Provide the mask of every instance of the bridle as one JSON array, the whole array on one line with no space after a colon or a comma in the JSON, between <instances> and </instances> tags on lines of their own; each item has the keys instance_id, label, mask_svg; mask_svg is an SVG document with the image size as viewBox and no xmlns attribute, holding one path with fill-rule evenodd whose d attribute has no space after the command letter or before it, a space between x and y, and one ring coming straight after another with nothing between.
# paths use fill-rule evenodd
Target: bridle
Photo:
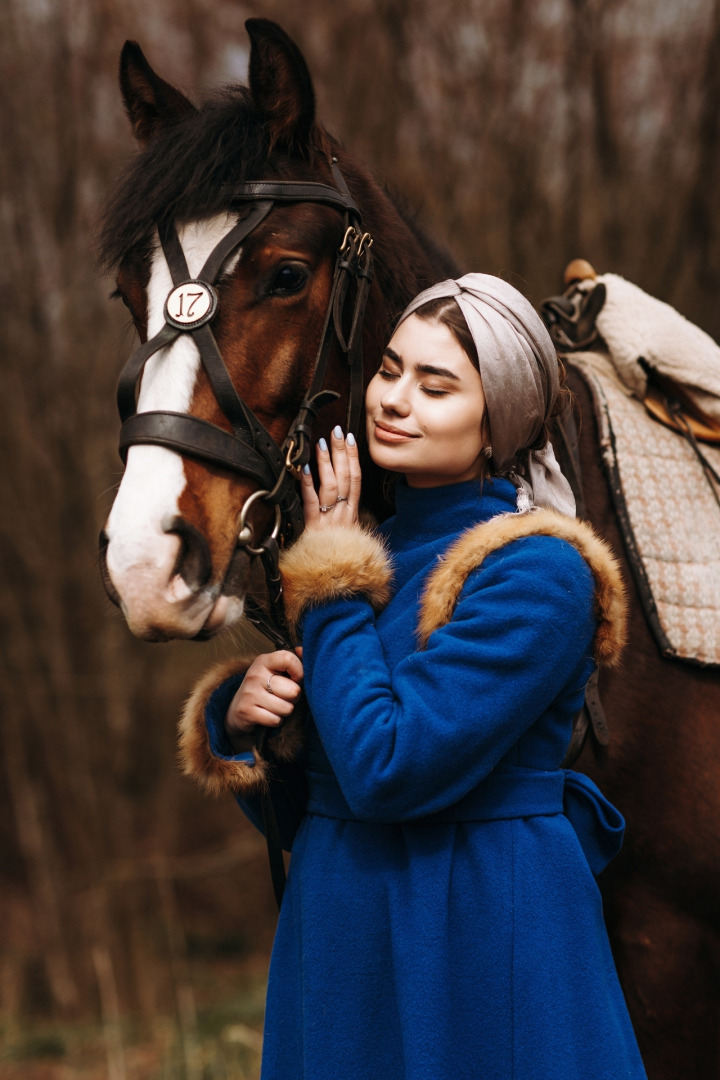
<instances>
[{"instance_id":1,"label":"bridle","mask_svg":"<svg viewBox=\"0 0 720 1080\"><path fill-rule=\"evenodd\" d=\"M159 445L241 474L260 485L240 509L237 546L263 561L268 588L270 619L258 603L246 597L245 615L280 647L289 645L284 627L278 566L279 546L295 540L303 528L302 507L294 479L310 458L312 426L319 409L340 396L334 391L323 389L329 356L336 341L346 358L349 371L348 431L358 431L363 392L362 325L372 275L371 236L362 230L362 216L333 157L332 172L336 187L318 182L256 181L233 186L229 200L253 204L250 210L216 245L196 278L191 277L175 225L170 222L159 229L160 242L174 284L165 304L163 329L133 352L121 373L116 397L122 425L118 448L124 462L129 447L136 444ZM215 283L227 259L278 203L315 202L335 207L344 214L344 236L336 257L331 290L310 384L281 448L277 445L234 386L210 326L219 306ZM183 333L191 334L219 406L233 428L231 432L192 415L168 411L136 412L136 388L147 360L159 350L171 344ZM275 521L271 533L256 544L247 513L259 498L275 507ZM350 281L355 281L353 306L346 311Z\"/></svg>"}]
</instances>

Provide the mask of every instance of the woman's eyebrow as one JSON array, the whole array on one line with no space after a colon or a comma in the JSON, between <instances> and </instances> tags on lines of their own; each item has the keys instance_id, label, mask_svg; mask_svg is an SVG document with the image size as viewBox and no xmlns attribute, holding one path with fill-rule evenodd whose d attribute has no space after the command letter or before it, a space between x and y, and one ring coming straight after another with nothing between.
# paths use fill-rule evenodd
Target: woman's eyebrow
<instances>
[{"instance_id":1,"label":"woman's eyebrow","mask_svg":"<svg viewBox=\"0 0 720 1080\"><path fill-rule=\"evenodd\" d=\"M416 364L416 370L421 373L435 375L452 379L460 382L459 376L451 370L427 364Z\"/></svg>"},{"instance_id":2,"label":"woman's eyebrow","mask_svg":"<svg viewBox=\"0 0 720 1080\"><path fill-rule=\"evenodd\" d=\"M435 375L452 379L456 381L460 381L459 376L454 372L448 369L428 364L417 364L414 369L422 374L426 374ZM402 368L404 364L401 356L390 347L386 347L383 354L396 363Z\"/></svg>"}]
</instances>

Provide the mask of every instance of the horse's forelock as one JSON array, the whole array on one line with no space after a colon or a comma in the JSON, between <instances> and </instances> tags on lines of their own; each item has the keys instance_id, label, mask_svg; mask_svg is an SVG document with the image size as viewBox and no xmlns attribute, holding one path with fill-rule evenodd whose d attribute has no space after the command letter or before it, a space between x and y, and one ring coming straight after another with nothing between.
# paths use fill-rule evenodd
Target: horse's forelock
<instances>
[{"instance_id":1,"label":"horse's forelock","mask_svg":"<svg viewBox=\"0 0 720 1080\"><path fill-rule=\"evenodd\" d=\"M170 124L141 148L126 168L103 213L99 241L99 256L102 267L112 272L129 250L145 243L157 225L170 220L182 222L212 216L231 208L233 186L256 179L291 178L294 164L281 156L273 156L266 124L246 87L232 87L216 93L196 112ZM315 138L323 154L327 152L325 133L317 129ZM313 147L307 146L296 164L300 166L313 157Z\"/></svg>"}]
</instances>

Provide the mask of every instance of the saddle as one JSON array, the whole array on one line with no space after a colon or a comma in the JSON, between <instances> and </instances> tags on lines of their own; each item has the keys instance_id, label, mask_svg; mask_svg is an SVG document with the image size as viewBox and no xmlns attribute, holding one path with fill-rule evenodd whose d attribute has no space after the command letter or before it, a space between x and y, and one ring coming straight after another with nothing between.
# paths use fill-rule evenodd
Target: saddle
<instances>
[{"instance_id":1,"label":"saddle","mask_svg":"<svg viewBox=\"0 0 720 1080\"><path fill-rule=\"evenodd\" d=\"M672 308L615 274L597 275L588 262L576 259L565 271L566 293L544 301L541 312L562 358L580 372L591 390L601 441L600 448L628 559L648 622L663 657L707 665L720 665L720 346Z\"/></svg>"},{"instance_id":2,"label":"saddle","mask_svg":"<svg viewBox=\"0 0 720 1080\"><path fill-rule=\"evenodd\" d=\"M652 297L618 275L610 274L599 276L587 261L579 259L569 263L564 275L566 290L562 296L549 298L542 304L542 313L558 350L563 355L591 351L607 351L620 378L654 418L683 435L689 429L698 441L720 444L720 347L710 337L667 304Z\"/></svg>"}]
</instances>

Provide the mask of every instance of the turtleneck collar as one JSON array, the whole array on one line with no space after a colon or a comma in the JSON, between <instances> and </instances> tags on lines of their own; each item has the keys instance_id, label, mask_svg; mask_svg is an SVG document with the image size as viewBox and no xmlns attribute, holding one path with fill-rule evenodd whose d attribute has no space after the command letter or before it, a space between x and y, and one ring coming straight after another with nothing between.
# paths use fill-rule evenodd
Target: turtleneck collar
<instances>
[{"instance_id":1,"label":"turtleneck collar","mask_svg":"<svg viewBox=\"0 0 720 1080\"><path fill-rule=\"evenodd\" d=\"M411 488L403 478L398 479L395 490L396 516L386 523L382 531L398 536L423 541L444 537L456 533L502 513L514 512L516 508L516 490L511 481L498 477L482 481L474 480L428 488Z\"/></svg>"}]
</instances>

